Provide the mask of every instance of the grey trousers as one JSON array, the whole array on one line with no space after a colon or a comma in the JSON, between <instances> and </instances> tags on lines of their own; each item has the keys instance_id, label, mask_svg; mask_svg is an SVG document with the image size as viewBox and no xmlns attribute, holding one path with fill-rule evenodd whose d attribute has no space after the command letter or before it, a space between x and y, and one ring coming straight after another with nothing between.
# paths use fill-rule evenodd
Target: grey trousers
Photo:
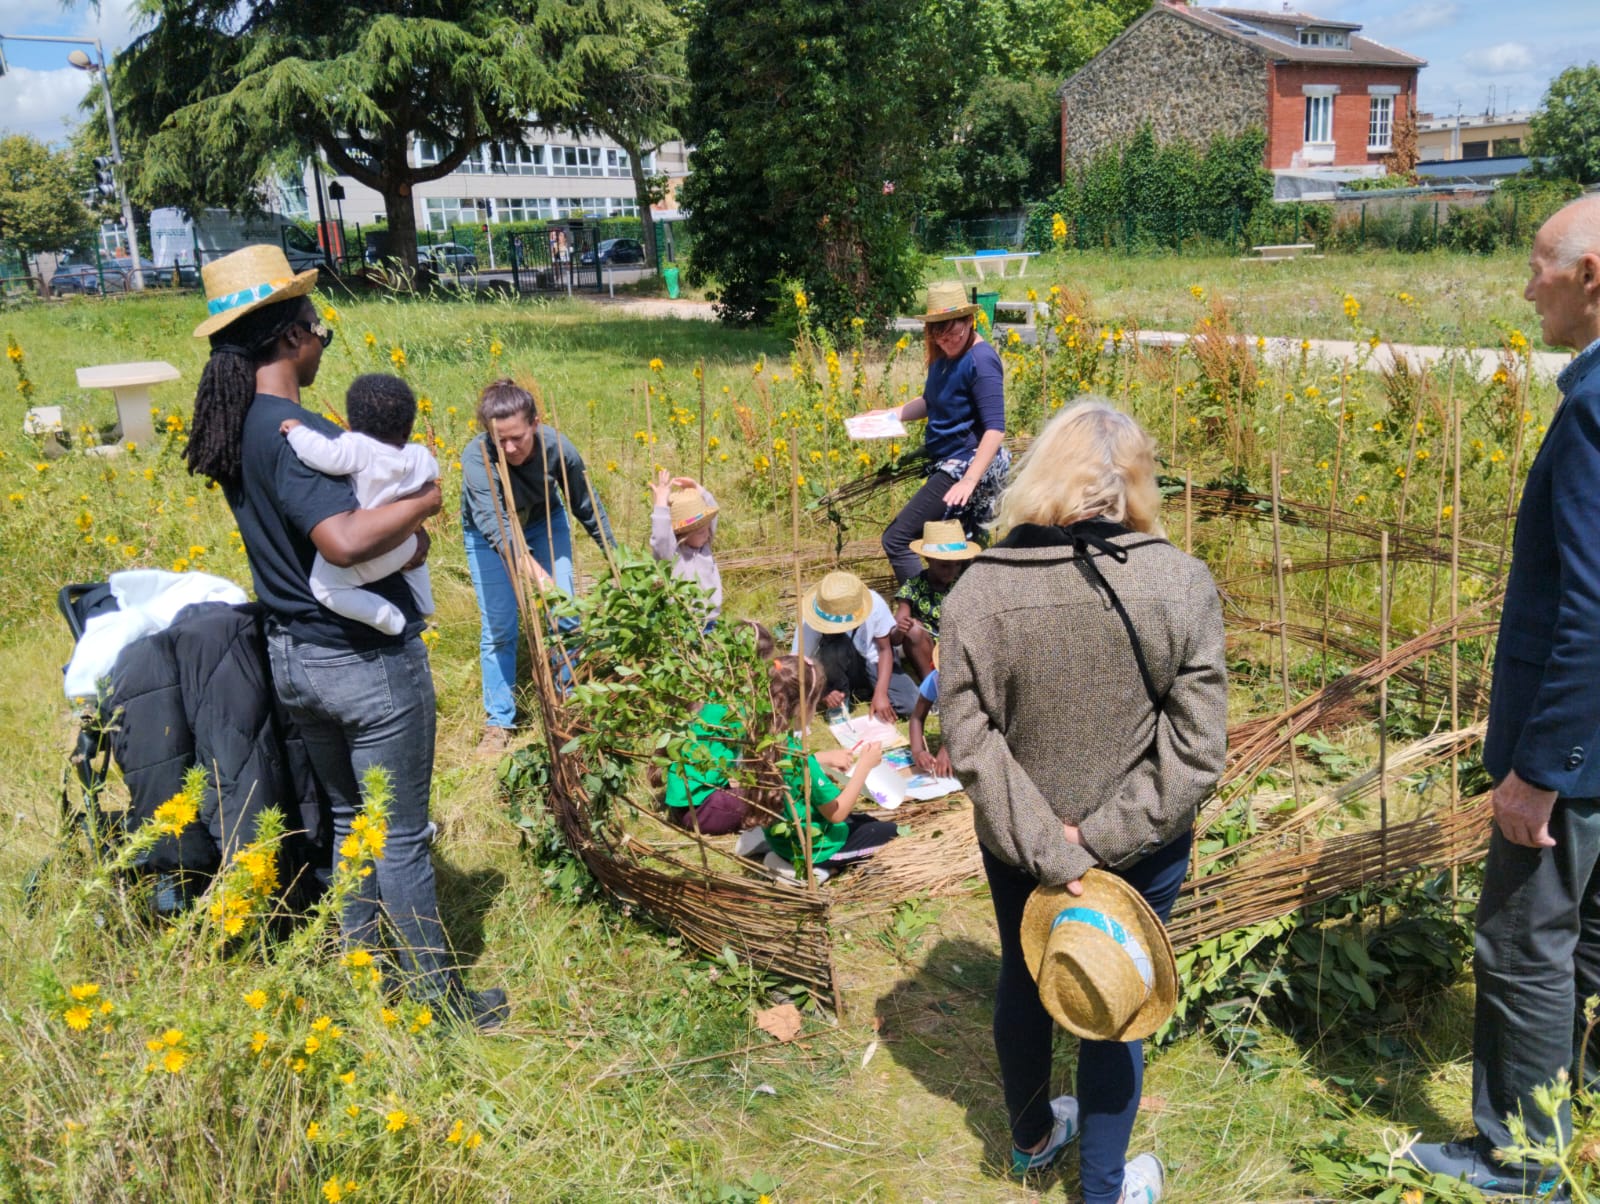
<instances>
[{"instance_id":1,"label":"grey trousers","mask_svg":"<svg viewBox=\"0 0 1600 1204\"><path fill-rule=\"evenodd\" d=\"M1480 1138L1495 1149L1511 1140L1505 1117L1521 1113L1532 1141L1539 1142L1555 1133L1555 1124L1535 1107L1533 1089L1550 1083L1564 1069L1577 1080L1585 999L1600 994L1600 799L1559 799L1549 825L1555 848L1535 849L1511 844L1495 829L1491 838L1477 918L1475 945L1476 1008L1474 1029L1473 1116ZM1600 1062L1599 1030L1584 1062L1591 1080ZM1559 1120L1563 1139L1571 1136L1570 1118L1564 1110Z\"/></svg>"},{"instance_id":2,"label":"grey trousers","mask_svg":"<svg viewBox=\"0 0 1600 1204\"><path fill-rule=\"evenodd\" d=\"M386 915L401 943L396 951L413 979L408 985L416 998L439 999L454 991L457 981L438 911L434 871L426 835L435 738L435 697L426 648L415 635L397 644L360 652L312 645L280 630L269 633L268 645L276 695L300 728L317 780L331 800L335 851L351 830L351 822L363 809L361 778L371 766L387 769L392 791L385 853L347 904L341 917L342 936L348 946L372 946L378 942L380 914Z\"/></svg>"}]
</instances>

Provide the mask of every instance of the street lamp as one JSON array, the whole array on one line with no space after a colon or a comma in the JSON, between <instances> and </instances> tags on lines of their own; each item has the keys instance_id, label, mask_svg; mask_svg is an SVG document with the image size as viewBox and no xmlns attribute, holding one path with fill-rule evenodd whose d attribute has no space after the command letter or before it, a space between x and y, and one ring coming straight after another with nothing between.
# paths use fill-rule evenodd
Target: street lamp
<instances>
[{"instance_id":1,"label":"street lamp","mask_svg":"<svg viewBox=\"0 0 1600 1204\"><path fill-rule=\"evenodd\" d=\"M95 54L93 58L81 50L74 50L68 56L68 62L74 67L97 76L100 83L106 116L112 161L115 169L115 184L121 206L125 238L128 245L131 269L130 282L133 289L142 291L144 283L138 252L137 230L124 182L123 163L114 118L112 100L103 50L99 39L70 38L29 35L0 35L0 43L6 40L93 46Z\"/></svg>"}]
</instances>

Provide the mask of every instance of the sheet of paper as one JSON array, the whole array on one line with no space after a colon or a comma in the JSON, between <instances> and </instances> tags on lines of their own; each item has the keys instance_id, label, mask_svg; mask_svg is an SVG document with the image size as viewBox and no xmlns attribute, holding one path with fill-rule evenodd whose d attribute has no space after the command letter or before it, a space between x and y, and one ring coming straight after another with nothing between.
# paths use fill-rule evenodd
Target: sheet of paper
<instances>
[{"instance_id":1,"label":"sheet of paper","mask_svg":"<svg viewBox=\"0 0 1600 1204\"><path fill-rule=\"evenodd\" d=\"M871 440L903 437L907 435L907 429L897 416L888 412L875 412L849 416L844 419L848 436L853 440Z\"/></svg>"},{"instance_id":2,"label":"sheet of paper","mask_svg":"<svg viewBox=\"0 0 1600 1204\"><path fill-rule=\"evenodd\" d=\"M829 729L841 747L851 749L862 743L880 743L885 750L906 745L907 739L896 726L884 722L865 713L854 718L833 719L829 724Z\"/></svg>"}]
</instances>

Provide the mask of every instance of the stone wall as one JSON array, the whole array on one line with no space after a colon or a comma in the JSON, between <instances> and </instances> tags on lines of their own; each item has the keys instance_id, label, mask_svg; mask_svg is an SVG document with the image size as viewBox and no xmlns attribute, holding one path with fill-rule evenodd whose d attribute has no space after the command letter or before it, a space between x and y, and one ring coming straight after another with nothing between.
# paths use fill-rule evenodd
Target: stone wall
<instances>
[{"instance_id":1,"label":"stone wall","mask_svg":"<svg viewBox=\"0 0 1600 1204\"><path fill-rule=\"evenodd\" d=\"M1268 116L1268 69L1266 57L1249 46L1201 28L1160 6L1129 28L1121 38L1072 76L1062 88L1062 135L1064 164L1081 169L1101 148L1125 144L1146 121L1160 142L1182 137L1202 146L1217 134L1237 135L1253 125L1266 128Z\"/></svg>"}]
</instances>

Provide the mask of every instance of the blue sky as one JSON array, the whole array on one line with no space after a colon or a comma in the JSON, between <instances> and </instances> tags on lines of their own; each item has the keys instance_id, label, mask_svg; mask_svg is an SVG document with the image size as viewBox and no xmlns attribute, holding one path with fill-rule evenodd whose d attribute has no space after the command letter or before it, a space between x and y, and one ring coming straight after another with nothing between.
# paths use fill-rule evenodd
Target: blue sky
<instances>
[{"instance_id":1,"label":"blue sky","mask_svg":"<svg viewBox=\"0 0 1600 1204\"><path fill-rule=\"evenodd\" d=\"M1429 60L1420 77L1420 107L1440 115L1484 112L1493 89L1495 111L1534 108L1551 78L1567 66L1600 60L1600 20L1594 0L1522 0L1521 6L1475 0L1308 0L1303 8L1320 16L1361 23L1365 35ZM3 49L12 71L0 80L0 129L29 133L51 142L62 142L91 78L64 65L69 46L35 45L6 41ZM102 37L109 55L133 37L134 23L130 0L104 0L98 14L85 2L62 4L54 0L0 0L0 33ZM1238 7L1277 7L1254 0L1235 0Z\"/></svg>"}]
</instances>

